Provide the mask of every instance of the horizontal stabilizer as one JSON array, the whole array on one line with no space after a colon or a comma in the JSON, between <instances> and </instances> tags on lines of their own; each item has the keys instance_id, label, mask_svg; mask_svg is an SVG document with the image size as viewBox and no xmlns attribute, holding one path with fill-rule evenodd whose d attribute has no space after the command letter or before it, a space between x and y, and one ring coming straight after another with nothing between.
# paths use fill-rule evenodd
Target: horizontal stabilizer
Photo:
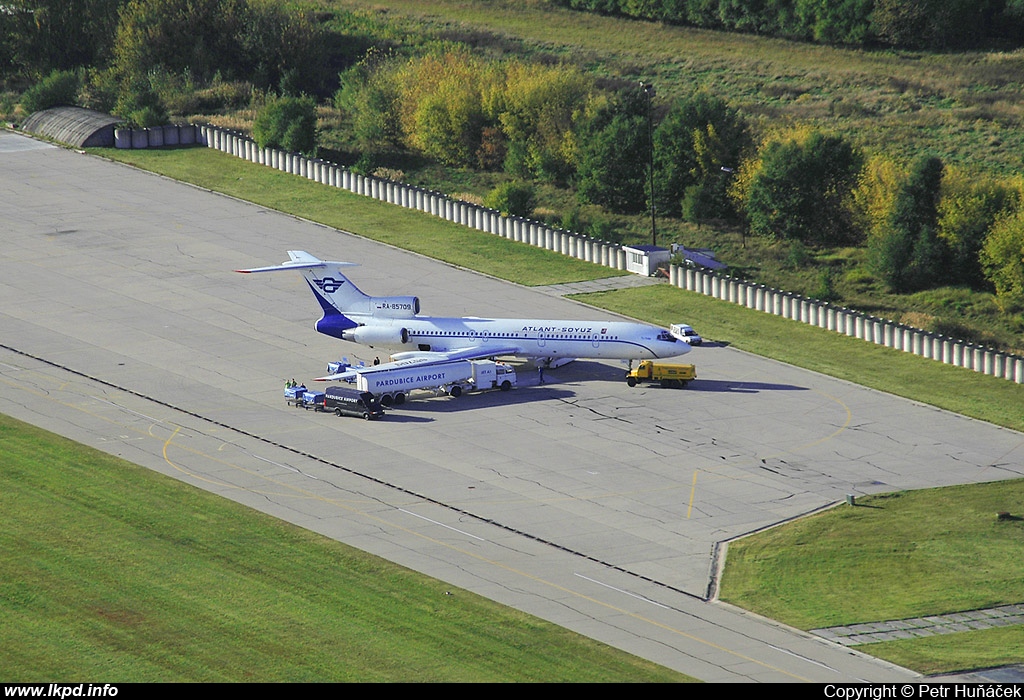
<instances>
[{"instance_id":1,"label":"horizontal stabilizer","mask_svg":"<svg viewBox=\"0 0 1024 700\"><path fill-rule=\"evenodd\" d=\"M252 273L323 268L329 266L346 267L357 266L358 263L329 261L323 261L305 251L287 251L291 260L281 263L280 265L236 270L236 272L243 273Z\"/></svg>"}]
</instances>

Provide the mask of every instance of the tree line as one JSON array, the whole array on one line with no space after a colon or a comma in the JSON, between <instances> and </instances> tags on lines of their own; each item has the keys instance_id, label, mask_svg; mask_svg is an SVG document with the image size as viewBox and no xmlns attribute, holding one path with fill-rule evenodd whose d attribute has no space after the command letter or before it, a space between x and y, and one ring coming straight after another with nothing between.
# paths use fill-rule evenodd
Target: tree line
<instances>
[{"instance_id":1,"label":"tree line","mask_svg":"<svg viewBox=\"0 0 1024 700\"><path fill-rule=\"evenodd\" d=\"M864 154L840 136L804 128L758 133L738 110L706 89L670 101L653 95L640 85L600 83L573 65L484 58L457 44L441 43L411 55L392 51L385 42L329 30L320 17L259 0L11 0L0 15L0 46L12 70L5 78L34 82L21 99L30 111L63 102L109 111L141 125L166 119L168 98L197 100L212 90L231 90L231 79L245 88L234 106L251 107L254 92L262 93L252 131L259 144L312 153L317 149L316 109L329 100L342 115L368 169L378 154L400 149L457 168L507 172L513 178L489 196L489 203L510 213L527 214L535 202L531 183L544 182L573 188L579 200L617 213L636 214L651 210L697 223L717 220L738 223L755 234L792 247L863 246L870 271L893 292L906 293L950 284L992 291L1005 311L1024 309L1024 186L1020 178L981 177L946 165L932 156L904 164L882 154ZM585 231L602 238L610 235L599 220ZM569 211L562 223L576 231L582 223ZM743 7L783 7L777 3L742 3ZM220 94L221 108L232 99Z\"/></svg>"},{"instance_id":2,"label":"tree line","mask_svg":"<svg viewBox=\"0 0 1024 700\"><path fill-rule=\"evenodd\" d=\"M576 10L720 30L757 34L834 45L857 46L887 46L912 49L942 50L973 47L994 41L1008 42L1019 47L1024 41L1024 3L1020 0L552 0L556 4Z\"/></svg>"},{"instance_id":3,"label":"tree line","mask_svg":"<svg viewBox=\"0 0 1024 700\"><path fill-rule=\"evenodd\" d=\"M652 202L660 213L700 223L711 220L739 221L754 234L792 246L865 246L869 269L894 293L908 293L952 284L993 291L1006 310L1024 307L1024 179L981 177L950 167L931 155L905 165L880 154L868 157L840 136L800 127L756 137L743 115L715 94L701 90L661 106L639 84L610 92L573 66L484 60L461 48L448 47L414 58L374 55L343 74L335 105L351 114L359 145L367 154L392 148L407 149L454 167L503 170L521 180L572 185L580 201L625 214L648 212ZM649 160L653 160L654 192L650 191Z\"/></svg>"},{"instance_id":4,"label":"tree line","mask_svg":"<svg viewBox=\"0 0 1024 700\"><path fill-rule=\"evenodd\" d=\"M29 96L31 107L41 102L66 101L69 90L79 105L117 114L143 126L166 119L169 97L194 96L197 87L240 80L258 89L296 94L328 94L347 51L365 49L356 45L340 46L314 15L262 0L6 0L0 13L0 65L5 66L3 77L5 84L31 83L42 88ZM202 105L171 105L186 108Z\"/></svg>"}]
</instances>

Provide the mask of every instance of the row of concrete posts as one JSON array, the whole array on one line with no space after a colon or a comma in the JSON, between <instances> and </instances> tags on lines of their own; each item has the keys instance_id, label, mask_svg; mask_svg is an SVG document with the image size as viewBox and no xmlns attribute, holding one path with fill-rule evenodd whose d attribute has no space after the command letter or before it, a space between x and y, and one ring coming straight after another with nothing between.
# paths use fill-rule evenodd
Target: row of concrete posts
<instances>
[{"instance_id":1,"label":"row of concrete posts","mask_svg":"<svg viewBox=\"0 0 1024 700\"><path fill-rule=\"evenodd\" d=\"M670 281L675 286L760 311L790 319L887 347L1019 383L1024 383L1024 357L1001 352L834 305L698 269L673 265L670 269Z\"/></svg>"},{"instance_id":2,"label":"row of concrete posts","mask_svg":"<svg viewBox=\"0 0 1024 700\"><path fill-rule=\"evenodd\" d=\"M376 177L362 175L330 162L272 148L261 148L247 135L208 124L115 130L115 143L118 148L144 148L198 143L262 165L402 207L418 210L465 226L618 270L626 270L626 254L620 245L547 226L542 222L511 216L474 204L452 199L445 194ZM828 304L700 269L672 265L669 280L674 286L902 351L1024 384L1024 357L1004 353Z\"/></svg>"}]
</instances>

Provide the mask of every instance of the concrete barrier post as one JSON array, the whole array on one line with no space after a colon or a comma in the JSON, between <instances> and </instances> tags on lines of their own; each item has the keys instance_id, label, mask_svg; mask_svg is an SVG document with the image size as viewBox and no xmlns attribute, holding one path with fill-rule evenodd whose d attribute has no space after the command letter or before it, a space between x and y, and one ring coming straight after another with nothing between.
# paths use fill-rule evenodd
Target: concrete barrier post
<instances>
[{"instance_id":1,"label":"concrete barrier post","mask_svg":"<svg viewBox=\"0 0 1024 700\"><path fill-rule=\"evenodd\" d=\"M178 146L180 143L180 134L178 125L172 124L168 124L163 127L163 138L165 146Z\"/></svg>"},{"instance_id":2,"label":"concrete barrier post","mask_svg":"<svg viewBox=\"0 0 1024 700\"><path fill-rule=\"evenodd\" d=\"M143 129L133 129L131 133L132 143L132 149L143 149L148 148L149 144L148 132Z\"/></svg>"},{"instance_id":3,"label":"concrete barrier post","mask_svg":"<svg viewBox=\"0 0 1024 700\"><path fill-rule=\"evenodd\" d=\"M982 372L984 367L984 348L978 346L974 346L971 351L972 359L972 369L978 372Z\"/></svg>"},{"instance_id":4,"label":"concrete barrier post","mask_svg":"<svg viewBox=\"0 0 1024 700\"><path fill-rule=\"evenodd\" d=\"M933 337L929 334L922 333L921 335L922 339L920 355L927 359L933 359Z\"/></svg>"},{"instance_id":5,"label":"concrete barrier post","mask_svg":"<svg viewBox=\"0 0 1024 700\"><path fill-rule=\"evenodd\" d=\"M951 364L960 367L964 367L964 347L962 343L958 342L953 342L952 347Z\"/></svg>"},{"instance_id":6,"label":"concrete barrier post","mask_svg":"<svg viewBox=\"0 0 1024 700\"><path fill-rule=\"evenodd\" d=\"M903 351L909 353L914 354L914 343L916 334L912 328L904 327L902 330L903 339L902 348Z\"/></svg>"}]
</instances>

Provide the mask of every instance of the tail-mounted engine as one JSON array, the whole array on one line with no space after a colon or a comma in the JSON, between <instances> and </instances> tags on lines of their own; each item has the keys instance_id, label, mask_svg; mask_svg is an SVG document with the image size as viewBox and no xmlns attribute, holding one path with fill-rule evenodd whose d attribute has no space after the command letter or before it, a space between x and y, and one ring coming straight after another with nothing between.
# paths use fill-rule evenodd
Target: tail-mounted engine
<instances>
[{"instance_id":1,"label":"tail-mounted engine","mask_svg":"<svg viewBox=\"0 0 1024 700\"><path fill-rule=\"evenodd\" d=\"M341 335L342 339L365 345L374 346L380 345L389 346L396 346L408 343L409 335L407 328L384 326L359 326L351 329L344 330Z\"/></svg>"}]
</instances>

